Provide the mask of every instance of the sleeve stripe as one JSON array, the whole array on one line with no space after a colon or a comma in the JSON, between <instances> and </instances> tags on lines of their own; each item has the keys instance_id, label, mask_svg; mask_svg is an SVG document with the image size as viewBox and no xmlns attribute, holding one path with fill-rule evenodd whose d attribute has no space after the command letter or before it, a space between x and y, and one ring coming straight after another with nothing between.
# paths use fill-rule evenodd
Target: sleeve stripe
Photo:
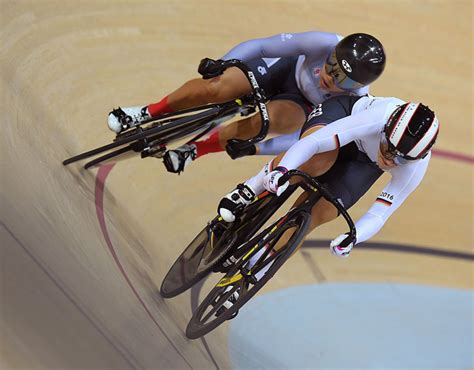
<instances>
[{"instance_id":1,"label":"sleeve stripe","mask_svg":"<svg viewBox=\"0 0 474 370\"><path fill-rule=\"evenodd\" d=\"M337 150L338 149L340 148L340 141L338 136L337 133L334 137Z\"/></svg>"},{"instance_id":2,"label":"sleeve stripe","mask_svg":"<svg viewBox=\"0 0 474 370\"><path fill-rule=\"evenodd\" d=\"M391 204L393 203L385 199L381 198L377 198L376 201L377 202L381 203L385 205L389 206L393 205Z\"/></svg>"}]
</instances>

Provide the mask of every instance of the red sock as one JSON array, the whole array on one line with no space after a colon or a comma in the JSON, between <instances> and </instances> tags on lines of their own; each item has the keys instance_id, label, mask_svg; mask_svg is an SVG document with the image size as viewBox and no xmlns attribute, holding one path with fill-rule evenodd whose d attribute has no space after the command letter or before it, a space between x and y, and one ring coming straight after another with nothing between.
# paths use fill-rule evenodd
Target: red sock
<instances>
[{"instance_id":1,"label":"red sock","mask_svg":"<svg viewBox=\"0 0 474 370\"><path fill-rule=\"evenodd\" d=\"M169 113L174 111L168 104L168 96L167 96L160 101L161 102L149 104L147 107L151 117L155 117L161 115L159 114Z\"/></svg>"},{"instance_id":2,"label":"red sock","mask_svg":"<svg viewBox=\"0 0 474 370\"><path fill-rule=\"evenodd\" d=\"M194 144L196 145L197 151L197 158L206 154L211 153L220 152L224 151L224 148L222 148L219 142L219 131L215 131L208 139L201 141L195 142Z\"/></svg>"}]
</instances>

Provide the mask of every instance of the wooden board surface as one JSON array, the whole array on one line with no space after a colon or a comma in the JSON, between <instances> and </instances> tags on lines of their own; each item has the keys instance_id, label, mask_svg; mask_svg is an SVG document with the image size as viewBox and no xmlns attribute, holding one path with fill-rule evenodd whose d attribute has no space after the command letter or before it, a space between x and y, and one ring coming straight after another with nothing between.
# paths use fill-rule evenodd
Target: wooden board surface
<instances>
[{"instance_id":1,"label":"wooden board surface","mask_svg":"<svg viewBox=\"0 0 474 370\"><path fill-rule=\"evenodd\" d=\"M232 161L223 154L206 156L179 177L166 173L160 161L135 159L117 164L108 176L104 196L105 223L110 240L105 240L98 218L96 171L81 171L78 164L63 168L62 159L111 140L112 136L105 126L107 113L114 107L144 104L156 101L188 79L196 76L196 66L202 57L218 58L240 41L285 32L322 30L346 34L357 32L372 33L384 42L389 60L383 77L372 86L371 94L423 101L437 112L442 126L437 149L473 157L472 75L472 1L446 1L226 1L25 1L1 0L0 47L2 110L1 158L2 280L2 331L1 360L4 368L72 368L76 366L103 368L230 368L226 343L227 325L207 336L207 349L202 341L188 342L182 333L191 314L189 293L164 303L156 291L173 260L213 214L221 196L259 170L267 158L255 157ZM469 254L473 251L473 164L435 155L423 183L373 240ZM344 262L331 257L327 249L306 249L294 257L267 290L322 281L358 281L403 282L473 289L472 262L453 258L360 249ZM309 239L330 239L341 232L341 223L335 222L312 234ZM381 188L382 184L364 197L352 213L356 217L363 214ZM318 274L305 255L317 263ZM87 357L93 347L96 355Z\"/></svg>"}]
</instances>

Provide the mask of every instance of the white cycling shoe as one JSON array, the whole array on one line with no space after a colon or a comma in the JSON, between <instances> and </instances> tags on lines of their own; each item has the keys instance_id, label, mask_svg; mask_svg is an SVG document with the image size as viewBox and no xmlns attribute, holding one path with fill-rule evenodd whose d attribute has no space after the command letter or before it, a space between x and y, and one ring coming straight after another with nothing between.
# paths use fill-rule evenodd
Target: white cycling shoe
<instances>
[{"instance_id":1,"label":"white cycling shoe","mask_svg":"<svg viewBox=\"0 0 474 370\"><path fill-rule=\"evenodd\" d=\"M255 197L255 193L251 187L245 184L239 184L234 190L221 199L218 208L218 212L221 217L227 222L234 222L237 215L248 205L253 201Z\"/></svg>"},{"instance_id":2,"label":"white cycling shoe","mask_svg":"<svg viewBox=\"0 0 474 370\"><path fill-rule=\"evenodd\" d=\"M239 298L239 289L230 295L230 296L216 312L215 315L217 317L221 315L227 310L231 308L237 301ZM223 295L229 292L232 288L232 286L230 286L221 294ZM237 310L228 320L232 319L239 314ZM220 297L216 300L216 304L218 302L217 301Z\"/></svg>"},{"instance_id":3,"label":"white cycling shoe","mask_svg":"<svg viewBox=\"0 0 474 370\"><path fill-rule=\"evenodd\" d=\"M108 128L118 134L123 131L127 129L138 125L142 123L151 117L148 110L147 106L142 107L138 107L118 108L109 113L108 118Z\"/></svg>"}]
</instances>

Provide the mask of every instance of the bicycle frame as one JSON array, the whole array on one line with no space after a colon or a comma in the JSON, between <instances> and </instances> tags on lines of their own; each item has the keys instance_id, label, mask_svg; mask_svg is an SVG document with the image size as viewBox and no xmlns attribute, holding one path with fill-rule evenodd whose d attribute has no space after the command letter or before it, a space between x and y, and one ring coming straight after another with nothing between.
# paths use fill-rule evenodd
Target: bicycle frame
<instances>
[{"instance_id":1,"label":"bicycle frame","mask_svg":"<svg viewBox=\"0 0 474 370\"><path fill-rule=\"evenodd\" d=\"M309 195L303 201L248 241L233 249L232 255L236 256L233 264L225 274L216 284L193 313L186 329L187 338L195 339L209 332L225 321L234 317L240 308L260 290L275 274L294 252L304 239L311 222L311 211L314 205L323 197L335 206L340 214L345 218L350 230L349 234L355 236L355 227L351 219L340 202L321 184L315 179L303 172L296 170L291 170L280 179L281 184L296 176L301 177L302 181L289 186L287 190L280 196L273 195L270 202L254 210L254 215L258 215L258 225L259 229L269 219L278 208L288 200L289 195L293 194L296 188L300 187ZM257 260L250 265L249 260L263 250ZM255 203L270 196L267 192L263 194ZM250 224L254 223L254 218L250 214L247 219ZM234 300L230 306L225 306L232 295ZM257 231L252 225L252 233ZM257 275L265 269L263 275ZM279 242L284 238L283 245ZM237 297L233 294L238 291ZM225 307L224 311L220 310Z\"/></svg>"},{"instance_id":2,"label":"bicycle frame","mask_svg":"<svg viewBox=\"0 0 474 370\"><path fill-rule=\"evenodd\" d=\"M137 126L116 136L113 142L74 156L63 161L63 166L71 163L103 153L108 152L87 163L84 167L88 168L130 151L140 152L143 158L151 155L158 156L166 150L166 143L191 135L196 131L200 131L192 140L197 140L218 125L221 122L213 122L227 116L232 116L239 113L246 115L241 110L253 111L257 107L262 119L262 127L257 136L247 140L236 140L229 144L238 150L242 150L265 138L269 128L269 118L265 103L266 98L253 73L245 64L238 60L234 59L217 63L217 67L221 73L229 67L237 67L244 72L252 87L252 94L224 103L201 106L162 115L159 119L149 119ZM150 125L144 129L143 125ZM204 75L200 68L199 72Z\"/></svg>"},{"instance_id":3,"label":"bicycle frame","mask_svg":"<svg viewBox=\"0 0 474 370\"><path fill-rule=\"evenodd\" d=\"M248 232L242 234L252 235L266 223L270 218L287 200L296 190L299 186L308 193L308 198L301 203L257 235L248 241L241 244L238 243L237 254L234 250L234 259L248 260L255 252L266 244L267 240L272 238L272 234L276 233L285 224L285 220L290 218L295 214L304 212L310 215L313 207L319 200L322 197L335 206L339 213L343 216L347 223L349 228L349 235L354 239L356 234L355 226L351 218L338 199L333 196L323 185L314 178L304 172L297 170L290 170L278 181L281 185L288 181L293 177L303 177L303 182L291 185L279 197L275 196L269 204L264 208L259 216L258 221L252 224ZM253 275L250 270L242 268L241 272L242 276L252 279ZM224 277L216 286L224 286L235 282ZM270 251L269 248L258 260L255 264L257 264L265 259ZM270 195L266 191L257 200Z\"/></svg>"}]
</instances>

